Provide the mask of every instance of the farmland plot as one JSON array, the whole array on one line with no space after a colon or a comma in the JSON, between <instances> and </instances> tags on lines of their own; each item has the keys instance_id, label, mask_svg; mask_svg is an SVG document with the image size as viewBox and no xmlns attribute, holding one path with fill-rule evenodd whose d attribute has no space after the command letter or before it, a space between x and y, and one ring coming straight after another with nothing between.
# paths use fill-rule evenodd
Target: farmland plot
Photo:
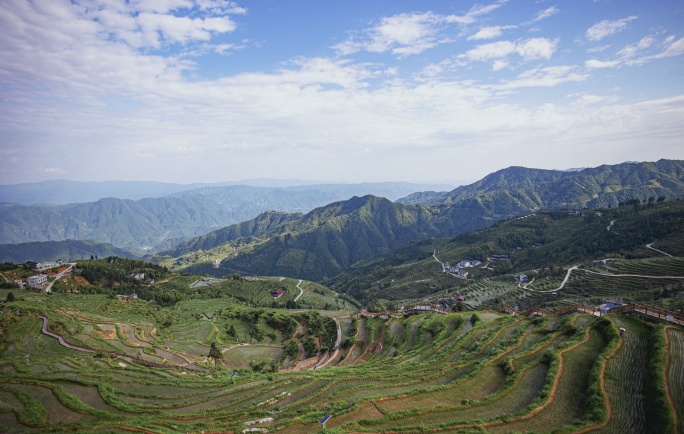
<instances>
[{"instance_id":1,"label":"farmland plot","mask_svg":"<svg viewBox=\"0 0 684 434\"><path fill-rule=\"evenodd\" d=\"M677 423L677 428L680 433L684 432L684 337L684 332L680 329L672 328L668 328L667 332L669 344L668 348L670 364L667 370L667 382L670 396L674 405L674 410Z\"/></svg>"},{"instance_id":2,"label":"farmland plot","mask_svg":"<svg viewBox=\"0 0 684 434\"><path fill-rule=\"evenodd\" d=\"M591 329L588 340L567 351L562 354L563 365L557 389L550 405L532 418L500 426L493 426L487 431L498 432L524 431L546 432L570 424L582 415L584 409L583 405L586 392L589 371L596 361L596 357L606 345L605 337L595 329Z\"/></svg>"},{"instance_id":3,"label":"farmland plot","mask_svg":"<svg viewBox=\"0 0 684 434\"><path fill-rule=\"evenodd\" d=\"M620 317L616 316L614 320L618 326L627 329L622 337L623 343L618 353L608 363L606 367L605 380L606 388L613 412L612 418L608 426L600 432L609 433L639 433L646 432L646 420L644 396L644 380L648 359L648 330L638 321L628 317Z\"/></svg>"}]
</instances>

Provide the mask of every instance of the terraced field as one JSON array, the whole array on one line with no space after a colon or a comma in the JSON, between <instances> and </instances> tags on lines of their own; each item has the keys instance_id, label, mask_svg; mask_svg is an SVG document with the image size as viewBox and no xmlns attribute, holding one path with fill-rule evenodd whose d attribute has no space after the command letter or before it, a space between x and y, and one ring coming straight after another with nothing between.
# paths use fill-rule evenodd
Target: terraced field
<instances>
[{"instance_id":1,"label":"terraced field","mask_svg":"<svg viewBox=\"0 0 684 434\"><path fill-rule=\"evenodd\" d=\"M267 343L224 341L224 359L217 370L207 358L210 346L227 325L251 326L239 319L256 311L224 299L192 300L168 309L174 324L163 327L140 307L112 309L110 303L121 303L98 295L28 295L1 311L3 334L0 364L0 421L6 432L269 432L296 433L321 432L320 419L328 413L327 432L573 432L591 428L603 432L646 432L651 417L645 408L645 380L651 358L646 343L652 326L631 317L615 316L608 319L582 315L530 319L501 315L492 312L408 315L371 318L347 317L340 320L343 341L349 337L351 344L334 352L321 350L313 357L281 364L287 342L314 325L300 312L272 311L282 322L289 315L297 318L290 335L279 333ZM684 351L682 329L667 327L667 369L660 370L661 379L669 385L665 411L682 418L681 374ZM49 316L55 332L95 349L116 349L133 357L112 358L106 353L87 353L64 348L54 338L42 334L38 312ZM273 334L275 322L263 311L259 320ZM140 360L167 362L167 367L146 367ZM205 370L191 370L185 361ZM626 333L620 337L617 327L625 327Z\"/></svg>"}]
</instances>

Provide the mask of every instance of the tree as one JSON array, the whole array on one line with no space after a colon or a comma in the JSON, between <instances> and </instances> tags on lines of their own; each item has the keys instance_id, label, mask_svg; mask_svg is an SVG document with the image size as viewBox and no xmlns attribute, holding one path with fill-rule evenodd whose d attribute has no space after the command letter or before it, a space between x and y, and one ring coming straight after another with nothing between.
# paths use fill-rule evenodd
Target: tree
<instances>
[{"instance_id":1,"label":"tree","mask_svg":"<svg viewBox=\"0 0 684 434\"><path fill-rule=\"evenodd\" d=\"M226 333L227 335L234 340L239 340L237 332L233 324L232 324L227 328Z\"/></svg>"},{"instance_id":2,"label":"tree","mask_svg":"<svg viewBox=\"0 0 684 434\"><path fill-rule=\"evenodd\" d=\"M11 292L9 292L6 297L6 302L11 302L15 301L15 297L13 293Z\"/></svg>"},{"instance_id":3,"label":"tree","mask_svg":"<svg viewBox=\"0 0 684 434\"><path fill-rule=\"evenodd\" d=\"M223 361L223 355L219 348L217 347L215 342L212 342L209 353L209 358L214 359L215 365L215 369L217 366L217 364L219 360Z\"/></svg>"}]
</instances>

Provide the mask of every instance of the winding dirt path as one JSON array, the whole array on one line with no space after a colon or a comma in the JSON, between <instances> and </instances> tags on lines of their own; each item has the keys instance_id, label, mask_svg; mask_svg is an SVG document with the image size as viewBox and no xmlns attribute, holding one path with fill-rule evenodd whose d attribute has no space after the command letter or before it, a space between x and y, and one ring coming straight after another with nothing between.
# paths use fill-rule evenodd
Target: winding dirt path
<instances>
[{"instance_id":1,"label":"winding dirt path","mask_svg":"<svg viewBox=\"0 0 684 434\"><path fill-rule=\"evenodd\" d=\"M669 256L667 257L672 257L672 255L665 252L652 247L655 243L656 242L652 242L652 243L646 245L647 248L655 251L664 255Z\"/></svg>"},{"instance_id":2,"label":"winding dirt path","mask_svg":"<svg viewBox=\"0 0 684 434\"><path fill-rule=\"evenodd\" d=\"M562 290L569 279L573 271L581 271L586 273L593 274L606 277L635 277L653 279L684 279L684 276L659 276L636 274L614 274L583 269L577 265L569 268L564 279L559 287L554 289L544 290L536 290L531 288L519 286L520 288L539 293L549 293L557 291Z\"/></svg>"},{"instance_id":3,"label":"winding dirt path","mask_svg":"<svg viewBox=\"0 0 684 434\"><path fill-rule=\"evenodd\" d=\"M43 325L41 329L41 332L46 335L50 336L58 340L61 345L67 348L74 350L86 352L90 353L94 353L97 351L83 347L71 344L65 341L63 337L60 335L52 332L47 329L49 320L46 316L41 315L40 317L43 321Z\"/></svg>"},{"instance_id":4,"label":"winding dirt path","mask_svg":"<svg viewBox=\"0 0 684 434\"><path fill-rule=\"evenodd\" d=\"M294 299L294 303L295 302L303 295L303 290L300 286L302 282L302 281L300 278L299 281L297 285L296 284L296 288L300 290L300 292L298 296Z\"/></svg>"}]
</instances>

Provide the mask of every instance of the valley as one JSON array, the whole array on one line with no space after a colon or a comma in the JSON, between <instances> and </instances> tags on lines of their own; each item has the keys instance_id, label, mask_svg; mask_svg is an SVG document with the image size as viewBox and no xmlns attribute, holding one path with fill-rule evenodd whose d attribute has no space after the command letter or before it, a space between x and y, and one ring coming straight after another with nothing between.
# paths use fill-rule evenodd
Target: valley
<instances>
[{"instance_id":1,"label":"valley","mask_svg":"<svg viewBox=\"0 0 684 434\"><path fill-rule=\"evenodd\" d=\"M7 432L144 432L148 433L215 432L351 433L420 432L633 432L684 433L684 402L681 395L684 330L684 201L663 196L625 200L606 207L571 209L506 208L516 195L486 192L482 181L478 195L457 205L405 205L374 196L355 197L323 206L304 214L273 211L184 241L142 261L88 244L71 250L55 245L70 261L44 265L34 262L0 264L0 419ZM555 181L566 176L544 173ZM71 257L80 248L86 257ZM44 272L44 280L29 280Z\"/></svg>"}]
</instances>

